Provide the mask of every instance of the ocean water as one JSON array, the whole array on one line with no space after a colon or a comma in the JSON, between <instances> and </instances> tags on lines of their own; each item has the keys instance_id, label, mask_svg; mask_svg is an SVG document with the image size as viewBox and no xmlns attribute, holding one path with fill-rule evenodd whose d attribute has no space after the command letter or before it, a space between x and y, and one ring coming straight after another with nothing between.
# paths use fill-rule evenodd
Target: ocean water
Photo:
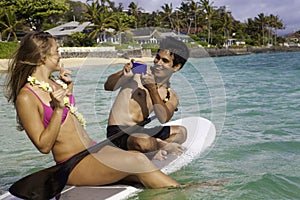
<instances>
[{"instance_id":1,"label":"ocean water","mask_svg":"<svg viewBox=\"0 0 300 200\"><path fill-rule=\"evenodd\" d=\"M181 183L189 183L195 185L181 189L147 189L129 199L181 199L300 199L300 61L299 63L300 53L290 53L262 54L214 58L191 59L182 70L174 74L171 87L175 90L180 99L179 111L174 115L174 119L191 116L201 116L209 119L217 126L217 137L212 147L198 158L180 170L170 175ZM0 160L0 194L4 193L13 182L26 175L41 169L54 165L51 155L43 155L38 152L23 132L16 131L15 110L5 99L1 89L0 102ZM96 62L93 66L89 65L76 69L72 69L75 85L74 92L79 110L83 112L88 121L87 130L93 139L100 141L105 137L105 131L109 110L117 93L104 91L103 84L109 74L122 68L119 66L98 66ZM196 185L200 182L206 182L206 185ZM1 74L1 84L5 75Z\"/></svg>"}]
</instances>

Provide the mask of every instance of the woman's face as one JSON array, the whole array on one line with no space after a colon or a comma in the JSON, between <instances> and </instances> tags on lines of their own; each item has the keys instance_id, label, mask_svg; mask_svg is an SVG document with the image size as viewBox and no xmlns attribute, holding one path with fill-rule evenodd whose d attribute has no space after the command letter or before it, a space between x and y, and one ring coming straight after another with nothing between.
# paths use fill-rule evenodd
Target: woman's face
<instances>
[{"instance_id":1,"label":"woman's face","mask_svg":"<svg viewBox=\"0 0 300 200\"><path fill-rule=\"evenodd\" d=\"M51 48L49 54L46 55L46 58L45 65L50 68L56 71L59 71L60 69L59 62L61 57L58 50L58 46L55 40L53 39L51 39L50 42Z\"/></svg>"}]
</instances>

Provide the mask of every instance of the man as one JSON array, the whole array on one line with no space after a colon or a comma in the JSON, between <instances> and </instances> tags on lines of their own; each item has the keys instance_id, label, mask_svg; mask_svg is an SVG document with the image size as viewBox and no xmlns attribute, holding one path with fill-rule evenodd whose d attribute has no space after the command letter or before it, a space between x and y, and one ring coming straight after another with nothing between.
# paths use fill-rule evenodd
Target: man
<instances>
[{"instance_id":1,"label":"man","mask_svg":"<svg viewBox=\"0 0 300 200\"><path fill-rule=\"evenodd\" d=\"M147 66L147 71L141 74L134 74L132 68L134 62L133 60L125 65L123 69L109 76L104 86L105 90L112 91L120 89L119 93L116 98L111 110L108 122L107 133L108 138L118 132L143 121L148 117L153 110L160 123L166 123L171 119L179 103L179 101L175 93L170 87L170 79L173 73L179 71L186 62L189 56L189 51L184 43L172 37L168 37L160 42L160 47L154 60L154 67ZM186 139L186 129L182 126L158 126L156 127L147 129L143 127L133 133L126 134L112 141L117 146L125 150L137 150L144 153L155 152L156 154L154 158L160 160L166 159L167 153L177 154L181 154L184 150L181 145Z\"/></svg>"}]
</instances>

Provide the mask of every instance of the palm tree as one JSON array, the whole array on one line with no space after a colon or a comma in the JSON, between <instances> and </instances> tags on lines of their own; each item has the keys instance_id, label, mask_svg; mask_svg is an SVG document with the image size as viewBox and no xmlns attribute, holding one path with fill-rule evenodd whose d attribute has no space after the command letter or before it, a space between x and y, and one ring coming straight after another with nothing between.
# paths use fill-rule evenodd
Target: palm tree
<instances>
[{"instance_id":1,"label":"palm tree","mask_svg":"<svg viewBox=\"0 0 300 200\"><path fill-rule=\"evenodd\" d=\"M19 22L16 18L16 15L14 11L10 9L9 9L4 12L1 22L0 20L0 26L4 27L3 28L1 35L6 36L7 36L6 42L7 41L9 41L11 36L15 37L14 38L14 41L17 41L17 37L16 32L17 28L20 24L20 20Z\"/></svg>"},{"instance_id":2,"label":"palm tree","mask_svg":"<svg viewBox=\"0 0 300 200\"><path fill-rule=\"evenodd\" d=\"M115 6L115 2L108 1L108 4L110 8L111 8L113 12L122 12L124 8L122 3L119 3L118 7Z\"/></svg>"},{"instance_id":3,"label":"palm tree","mask_svg":"<svg viewBox=\"0 0 300 200\"><path fill-rule=\"evenodd\" d=\"M228 14L225 10L222 10L221 14L220 12L220 18L218 19L219 25L218 24L219 28L219 31L224 33L224 40L228 39L230 34L234 27L233 26L233 18L229 12Z\"/></svg>"},{"instance_id":4,"label":"palm tree","mask_svg":"<svg viewBox=\"0 0 300 200\"><path fill-rule=\"evenodd\" d=\"M3 18L4 20L4 17L5 13L3 8L0 8L0 20L1 22ZM3 26L2 28L0 24L0 43L2 40L2 32Z\"/></svg>"},{"instance_id":5,"label":"palm tree","mask_svg":"<svg viewBox=\"0 0 300 200\"><path fill-rule=\"evenodd\" d=\"M191 26L192 23L191 16L193 16L190 5L189 3L182 2L180 8L180 10L183 16L182 15L183 23L181 24L185 24L183 28L188 31L187 32L189 35ZM179 25L179 22L178 23Z\"/></svg>"},{"instance_id":6,"label":"palm tree","mask_svg":"<svg viewBox=\"0 0 300 200\"><path fill-rule=\"evenodd\" d=\"M139 14L144 10L140 7L138 7L138 5L133 2L131 2L128 7L129 9L128 13L129 12L133 17L134 15L135 21L135 28L137 28L139 23L137 22L141 21L139 19Z\"/></svg>"},{"instance_id":7,"label":"palm tree","mask_svg":"<svg viewBox=\"0 0 300 200\"><path fill-rule=\"evenodd\" d=\"M169 24L169 29L170 27L173 31L174 27L171 17L173 9L172 3L168 4L166 3L162 6L161 7L163 11L162 15L162 19L164 20L168 19L167 20Z\"/></svg>"},{"instance_id":8,"label":"palm tree","mask_svg":"<svg viewBox=\"0 0 300 200\"><path fill-rule=\"evenodd\" d=\"M194 0L191 0L191 5L190 3L192 14L193 14L194 24L194 34L195 36L198 31L198 27L197 24L198 20L197 20L200 13L201 13L201 9L199 5L199 2L195 2Z\"/></svg>"},{"instance_id":9,"label":"palm tree","mask_svg":"<svg viewBox=\"0 0 300 200\"><path fill-rule=\"evenodd\" d=\"M234 37L238 39L242 40L246 42L250 40L250 36L247 33L247 24L243 22L243 23L239 21L237 21L233 19L233 30L232 30L235 34L235 36Z\"/></svg>"},{"instance_id":10,"label":"palm tree","mask_svg":"<svg viewBox=\"0 0 300 200\"><path fill-rule=\"evenodd\" d=\"M261 13L257 16L259 17L255 17L255 21L260 28L261 26L262 40L262 45L265 46L265 40L264 42L265 38L265 29L267 22L266 16L262 13Z\"/></svg>"},{"instance_id":11,"label":"palm tree","mask_svg":"<svg viewBox=\"0 0 300 200\"><path fill-rule=\"evenodd\" d=\"M212 17L214 13L213 5L212 7L213 2L211 3L210 4L209 0L200 0L200 5L202 9L203 9L205 13L205 17L207 21L208 25L208 43L211 43L211 23Z\"/></svg>"},{"instance_id":12,"label":"palm tree","mask_svg":"<svg viewBox=\"0 0 300 200\"><path fill-rule=\"evenodd\" d=\"M96 16L99 11L99 4L98 4L95 2L93 1L90 5L88 2L90 1L87 1L86 7L87 5L87 10L85 14L84 12L85 18L85 19L91 21L96 18Z\"/></svg>"},{"instance_id":13,"label":"palm tree","mask_svg":"<svg viewBox=\"0 0 300 200\"><path fill-rule=\"evenodd\" d=\"M271 15L267 17L267 20L269 28L271 28L270 33L272 34L269 39L270 41L271 37L272 39L274 34L274 44L276 45L277 41L277 30L280 29L284 29L283 23L282 22L277 15L275 17L272 13ZM273 31L274 28L274 33Z\"/></svg>"},{"instance_id":14,"label":"palm tree","mask_svg":"<svg viewBox=\"0 0 300 200\"><path fill-rule=\"evenodd\" d=\"M114 18L115 20L113 22L113 28L117 31L119 39L119 43L121 46L122 42L122 33L130 29L130 24L136 19L132 16L130 16L123 12L117 12L119 13L114 13Z\"/></svg>"},{"instance_id":15,"label":"palm tree","mask_svg":"<svg viewBox=\"0 0 300 200\"><path fill-rule=\"evenodd\" d=\"M185 30L186 28L188 35L190 32L190 30L192 26L193 23L194 25L194 30L195 28L194 35L196 34L198 24L197 24L199 17L201 13L201 8L199 2L195 2L194 0L185 0L185 2L182 2L180 8L179 8L182 14L183 19L181 23L181 24L185 24L184 27Z\"/></svg>"},{"instance_id":16,"label":"palm tree","mask_svg":"<svg viewBox=\"0 0 300 200\"><path fill-rule=\"evenodd\" d=\"M162 17L160 17L160 13L159 11L155 11L153 12L149 15L145 15L143 19L145 23L146 25L147 23L147 27L160 27L162 23Z\"/></svg>"},{"instance_id":17,"label":"palm tree","mask_svg":"<svg viewBox=\"0 0 300 200\"><path fill-rule=\"evenodd\" d=\"M250 42L249 40L249 44L255 45L259 45L261 40L261 34L259 32L260 28L257 24L257 23L254 19L248 18L247 23L247 34L250 36L251 40Z\"/></svg>"},{"instance_id":18,"label":"palm tree","mask_svg":"<svg viewBox=\"0 0 300 200\"><path fill-rule=\"evenodd\" d=\"M87 21L88 20L92 22L91 28L93 28L93 31L91 32L89 36L94 39L95 38L97 38L97 43L101 42L100 41L100 40L105 41L106 29L112 27L113 25L114 18L112 13L112 9L111 9L105 5L106 0L101 0L101 4L100 6L99 1L93 2L91 4L87 4L87 11L85 16ZM102 40L101 38L102 35Z\"/></svg>"}]
</instances>

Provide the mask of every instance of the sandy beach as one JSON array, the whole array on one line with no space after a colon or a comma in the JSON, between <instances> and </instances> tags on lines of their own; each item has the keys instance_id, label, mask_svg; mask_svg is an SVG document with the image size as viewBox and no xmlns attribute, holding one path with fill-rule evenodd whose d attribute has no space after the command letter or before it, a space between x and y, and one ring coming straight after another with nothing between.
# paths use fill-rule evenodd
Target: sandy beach
<instances>
[{"instance_id":1,"label":"sandy beach","mask_svg":"<svg viewBox=\"0 0 300 200\"><path fill-rule=\"evenodd\" d=\"M90 65L97 65L102 66L111 65L124 64L130 61L130 60L122 58L92 58L86 57L88 58L63 58L61 59L61 63L63 63L65 67L65 68L82 67ZM7 71L8 65L8 59L0 59L0 72L4 72ZM154 58L150 57L143 57L141 58L134 58L132 59L139 60L145 62L152 62Z\"/></svg>"}]
</instances>

